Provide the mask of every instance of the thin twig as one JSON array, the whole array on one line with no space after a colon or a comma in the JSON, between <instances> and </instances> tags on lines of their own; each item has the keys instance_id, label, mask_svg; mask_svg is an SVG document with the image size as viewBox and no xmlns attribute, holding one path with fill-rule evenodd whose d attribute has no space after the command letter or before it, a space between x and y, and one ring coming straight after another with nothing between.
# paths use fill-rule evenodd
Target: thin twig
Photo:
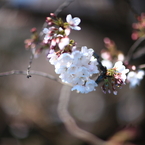
<instances>
[{"instance_id":1,"label":"thin twig","mask_svg":"<svg viewBox=\"0 0 145 145\"><path fill-rule=\"evenodd\" d=\"M63 85L60 95L58 106L58 114L60 118L63 122L65 126L69 132L70 133L76 137L83 140L84 141L85 141L92 144L93 145L104 145L106 142L102 140L94 135L78 127L75 121L70 115L68 111L68 107L70 96L70 87L65 85Z\"/></svg>"},{"instance_id":2,"label":"thin twig","mask_svg":"<svg viewBox=\"0 0 145 145\"><path fill-rule=\"evenodd\" d=\"M145 68L145 64L142 64L138 66L138 68L143 69Z\"/></svg>"},{"instance_id":3,"label":"thin twig","mask_svg":"<svg viewBox=\"0 0 145 145\"><path fill-rule=\"evenodd\" d=\"M44 77L48 78L57 82L60 82L60 80L49 74L43 72L31 70L29 73L31 75L35 75ZM0 77L14 75L27 75L27 71L17 70L11 70L13 71L9 71L0 73Z\"/></svg>"},{"instance_id":4,"label":"thin twig","mask_svg":"<svg viewBox=\"0 0 145 145\"><path fill-rule=\"evenodd\" d=\"M64 3L63 3L55 10L54 14L57 16L60 12L71 4L74 0L65 0ZM31 75L29 73L31 66L33 58L34 57L32 53L32 57L31 55L29 65L27 70L28 74L27 73L27 78L31 77ZM42 27L42 30L39 34L40 39L43 35L43 29L47 27L48 25L45 21Z\"/></svg>"},{"instance_id":5,"label":"thin twig","mask_svg":"<svg viewBox=\"0 0 145 145\"><path fill-rule=\"evenodd\" d=\"M137 52L135 52L132 56L133 59L136 59L142 57L144 54L145 56L145 47L139 47Z\"/></svg>"},{"instance_id":6,"label":"thin twig","mask_svg":"<svg viewBox=\"0 0 145 145\"><path fill-rule=\"evenodd\" d=\"M60 12L71 4L74 0L65 0L64 3L63 3L55 10L54 14L57 16ZM42 27L42 30L48 26L48 25L45 21ZM43 36L43 32L41 31L39 35L41 38Z\"/></svg>"},{"instance_id":7,"label":"thin twig","mask_svg":"<svg viewBox=\"0 0 145 145\"><path fill-rule=\"evenodd\" d=\"M70 95L70 86L68 85L63 85L63 87L61 91L60 96L58 107L58 112L59 116L63 122L67 129L70 133L78 138L82 139L84 141L91 143L93 145L103 145L107 142L105 142L92 134L78 127L74 119L72 118L67 110L68 108L69 99ZM49 74L42 72L31 70L29 73L29 74L34 75L41 76L55 81L64 84L60 80ZM0 73L0 77L8 76L13 75L27 75L27 71L17 70L11 70L13 71L9 71Z\"/></svg>"},{"instance_id":8,"label":"thin twig","mask_svg":"<svg viewBox=\"0 0 145 145\"><path fill-rule=\"evenodd\" d=\"M30 72L31 65L34 57L33 54L30 56L29 66L28 64L27 73L27 78L30 78L31 77Z\"/></svg>"},{"instance_id":9,"label":"thin twig","mask_svg":"<svg viewBox=\"0 0 145 145\"><path fill-rule=\"evenodd\" d=\"M74 0L66 0L65 2L58 7L54 13L56 16L64 9L70 5Z\"/></svg>"},{"instance_id":10,"label":"thin twig","mask_svg":"<svg viewBox=\"0 0 145 145\"><path fill-rule=\"evenodd\" d=\"M125 0L125 1L128 5L130 9L133 13L136 19L138 19L136 18L140 15L134 8L131 4L130 0Z\"/></svg>"},{"instance_id":11,"label":"thin twig","mask_svg":"<svg viewBox=\"0 0 145 145\"><path fill-rule=\"evenodd\" d=\"M145 37L142 37L140 38L136 41L135 42L129 50L127 55L125 61L129 63L129 62L131 59L133 53L138 47L141 43L142 42L145 40Z\"/></svg>"}]
</instances>

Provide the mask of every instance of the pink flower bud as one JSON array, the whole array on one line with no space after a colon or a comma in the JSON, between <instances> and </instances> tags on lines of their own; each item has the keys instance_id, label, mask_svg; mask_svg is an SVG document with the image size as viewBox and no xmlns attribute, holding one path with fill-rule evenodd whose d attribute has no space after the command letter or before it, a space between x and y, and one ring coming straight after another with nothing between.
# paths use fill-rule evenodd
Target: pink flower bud
<instances>
[{"instance_id":1,"label":"pink flower bud","mask_svg":"<svg viewBox=\"0 0 145 145\"><path fill-rule=\"evenodd\" d=\"M50 13L50 16L55 17L57 16L53 13Z\"/></svg>"},{"instance_id":2,"label":"pink flower bud","mask_svg":"<svg viewBox=\"0 0 145 145\"><path fill-rule=\"evenodd\" d=\"M33 33L37 31L37 29L35 27L31 29L30 32Z\"/></svg>"}]
</instances>

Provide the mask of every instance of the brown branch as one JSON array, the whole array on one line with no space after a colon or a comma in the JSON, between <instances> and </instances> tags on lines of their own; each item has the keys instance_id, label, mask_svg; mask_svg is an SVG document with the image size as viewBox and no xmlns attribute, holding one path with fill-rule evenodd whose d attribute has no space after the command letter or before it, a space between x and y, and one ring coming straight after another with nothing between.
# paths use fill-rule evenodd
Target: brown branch
<instances>
[{"instance_id":1,"label":"brown branch","mask_svg":"<svg viewBox=\"0 0 145 145\"><path fill-rule=\"evenodd\" d=\"M31 75L35 75L40 76L53 80L57 82L60 82L61 84L61 81L53 76L49 74L42 72L32 70L28 73ZM0 73L0 77L14 75L27 75L27 71L17 70L11 70L13 71L9 71Z\"/></svg>"},{"instance_id":2,"label":"brown branch","mask_svg":"<svg viewBox=\"0 0 145 145\"><path fill-rule=\"evenodd\" d=\"M106 142L100 139L94 135L78 127L75 121L70 115L68 111L68 107L70 96L70 87L65 85L63 85L60 95L58 107L58 114L60 118L63 122L65 126L69 132L70 133L76 137L83 140L84 141L85 141L92 144L93 145L102 145L106 144Z\"/></svg>"},{"instance_id":3,"label":"brown branch","mask_svg":"<svg viewBox=\"0 0 145 145\"><path fill-rule=\"evenodd\" d=\"M75 0L66 0L65 2L58 7L54 13L56 16L64 9L70 5L70 3L74 1Z\"/></svg>"},{"instance_id":4,"label":"brown branch","mask_svg":"<svg viewBox=\"0 0 145 145\"><path fill-rule=\"evenodd\" d=\"M137 40L135 42L131 47L129 50L125 60L128 64L131 59L133 54L133 53L138 47L145 39L145 37L142 37Z\"/></svg>"},{"instance_id":5,"label":"brown branch","mask_svg":"<svg viewBox=\"0 0 145 145\"><path fill-rule=\"evenodd\" d=\"M75 121L70 115L68 111L67 112L70 96L70 85L63 85L60 95L58 107L58 114L60 118L63 122L68 131L73 135L78 138L82 139L82 140L92 144L93 145L106 145L106 142L100 139L94 135L78 127ZM47 78L63 84L60 80L49 74L42 72L31 70L28 74L35 75ZM0 77L8 76L13 75L26 75L27 77L27 71L17 70L11 70L13 71L9 71L0 73Z\"/></svg>"},{"instance_id":6,"label":"brown branch","mask_svg":"<svg viewBox=\"0 0 145 145\"><path fill-rule=\"evenodd\" d=\"M78 127L74 119L72 118L67 110L69 101L70 93L70 86L68 85L63 85L63 87L61 91L59 101L58 108L58 112L59 116L63 122L67 129L70 133L78 138L82 139L83 140L92 144L93 145L104 145L105 143L105 142L92 134ZM57 82L62 83L60 80L49 74L42 72L31 70L28 74L40 76L53 80ZM27 75L27 71L15 70L11 70L13 71L9 71L0 73L0 77L8 76L13 75Z\"/></svg>"},{"instance_id":7,"label":"brown branch","mask_svg":"<svg viewBox=\"0 0 145 145\"><path fill-rule=\"evenodd\" d=\"M33 54L30 56L29 66L28 64L27 73L27 78L30 78L31 77L30 72L31 65L34 57Z\"/></svg>"}]
</instances>

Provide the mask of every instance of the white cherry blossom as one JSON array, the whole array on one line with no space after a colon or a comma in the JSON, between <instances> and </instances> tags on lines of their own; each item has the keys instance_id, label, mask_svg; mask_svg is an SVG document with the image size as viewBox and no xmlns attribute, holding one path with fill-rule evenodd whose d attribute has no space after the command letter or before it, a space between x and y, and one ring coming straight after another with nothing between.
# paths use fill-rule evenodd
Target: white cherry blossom
<instances>
[{"instance_id":1,"label":"white cherry blossom","mask_svg":"<svg viewBox=\"0 0 145 145\"><path fill-rule=\"evenodd\" d=\"M89 49L86 47L82 47L81 51L75 50L71 53L64 53L59 56L57 56L55 52L51 52L53 53L48 55L48 56L50 63L54 65L55 67L55 72L60 75L59 77L62 81L63 82L67 83L73 86L72 90L76 90L79 92L83 93L87 93L95 90L95 88L97 85L95 81L89 78L94 74L98 74L99 72L97 65L98 65L97 59L93 56L93 49Z\"/></svg>"},{"instance_id":2,"label":"white cherry blossom","mask_svg":"<svg viewBox=\"0 0 145 145\"><path fill-rule=\"evenodd\" d=\"M95 90L95 86L96 88L98 86L94 80L90 80L90 79L84 84L86 85L80 86L82 85L77 85L75 86L71 89L72 91L75 90L78 92L83 93L87 93L91 92Z\"/></svg>"},{"instance_id":3,"label":"white cherry blossom","mask_svg":"<svg viewBox=\"0 0 145 145\"><path fill-rule=\"evenodd\" d=\"M61 54L58 58L58 63L60 63L60 65L65 65L70 66L70 63L71 65L73 60L72 57L69 53L65 53Z\"/></svg>"},{"instance_id":4,"label":"white cherry blossom","mask_svg":"<svg viewBox=\"0 0 145 145\"><path fill-rule=\"evenodd\" d=\"M67 66L65 65L60 65L58 62L56 66L55 64L55 70L56 74L61 74L66 73L67 69Z\"/></svg>"},{"instance_id":5,"label":"white cherry blossom","mask_svg":"<svg viewBox=\"0 0 145 145\"><path fill-rule=\"evenodd\" d=\"M75 87L76 83L78 85L82 85L80 86L84 85L86 78L84 78L76 77L74 74L73 80L72 78L71 82Z\"/></svg>"},{"instance_id":6,"label":"white cherry blossom","mask_svg":"<svg viewBox=\"0 0 145 145\"><path fill-rule=\"evenodd\" d=\"M50 63L53 65L57 64L58 58L58 57L55 52L48 54L47 58L48 58Z\"/></svg>"},{"instance_id":7,"label":"white cherry blossom","mask_svg":"<svg viewBox=\"0 0 145 145\"><path fill-rule=\"evenodd\" d=\"M73 64L71 65L70 65L67 71L69 74L76 74L76 73L78 69L79 68L75 65Z\"/></svg>"},{"instance_id":8,"label":"white cherry blossom","mask_svg":"<svg viewBox=\"0 0 145 145\"><path fill-rule=\"evenodd\" d=\"M88 91L87 91L85 86L80 85L76 85L70 90L74 91L75 90L79 93L88 93Z\"/></svg>"},{"instance_id":9,"label":"white cherry blossom","mask_svg":"<svg viewBox=\"0 0 145 145\"><path fill-rule=\"evenodd\" d=\"M48 34L50 30L48 28L44 28L43 31L44 34Z\"/></svg>"},{"instance_id":10,"label":"white cherry blossom","mask_svg":"<svg viewBox=\"0 0 145 145\"><path fill-rule=\"evenodd\" d=\"M72 15L70 13L68 16L67 14L66 20L69 24L71 29L77 30L81 30L81 29L78 25L80 24L81 20L80 18L76 17L72 18Z\"/></svg>"},{"instance_id":11,"label":"white cherry blossom","mask_svg":"<svg viewBox=\"0 0 145 145\"><path fill-rule=\"evenodd\" d=\"M140 84L140 82L143 78L145 74L145 72L142 70L137 71L139 72L130 71L127 76L127 80L128 80L130 84L129 83L130 88L133 88Z\"/></svg>"},{"instance_id":12,"label":"white cherry blossom","mask_svg":"<svg viewBox=\"0 0 145 145\"><path fill-rule=\"evenodd\" d=\"M58 44L58 45L61 51L62 50L63 50L65 46L69 44L69 38L68 37L65 37L61 38L59 43Z\"/></svg>"},{"instance_id":13,"label":"white cherry blossom","mask_svg":"<svg viewBox=\"0 0 145 145\"><path fill-rule=\"evenodd\" d=\"M112 68L113 66L112 62L109 60L105 60L105 59L101 61L102 65L106 67L108 69Z\"/></svg>"},{"instance_id":14,"label":"white cherry blossom","mask_svg":"<svg viewBox=\"0 0 145 145\"><path fill-rule=\"evenodd\" d=\"M81 78L85 77L85 78L89 77L90 74L87 68L83 66L81 68L80 66L77 72L77 76Z\"/></svg>"},{"instance_id":15,"label":"white cherry blossom","mask_svg":"<svg viewBox=\"0 0 145 145\"><path fill-rule=\"evenodd\" d=\"M123 61L120 61L116 62L113 68L118 72L116 73L120 73L121 74L121 78L124 83L125 83L126 77L126 73L130 72L129 71L129 69L126 69L122 62Z\"/></svg>"}]
</instances>

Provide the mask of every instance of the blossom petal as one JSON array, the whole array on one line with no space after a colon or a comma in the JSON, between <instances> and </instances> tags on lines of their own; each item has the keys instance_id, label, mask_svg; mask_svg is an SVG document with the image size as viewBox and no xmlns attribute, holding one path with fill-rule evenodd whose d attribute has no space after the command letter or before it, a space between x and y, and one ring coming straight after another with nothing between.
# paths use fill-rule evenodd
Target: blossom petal
<instances>
[{"instance_id":1,"label":"blossom petal","mask_svg":"<svg viewBox=\"0 0 145 145\"><path fill-rule=\"evenodd\" d=\"M69 24L70 21L72 21L72 17L71 14L68 14L66 18L66 20Z\"/></svg>"},{"instance_id":2,"label":"blossom petal","mask_svg":"<svg viewBox=\"0 0 145 145\"><path fill-rule=\"evenodd\" d=\"M44 28L43 31L44 34L46 34L50 31L49 30L48 28Z\"/></svg>"},{"instance_id":3,"label":"blossom petal","mask_svg":"<svg viewBox=\"0 0 145 145\"><path fill-rule=\"evenodd\" d=\"M69 38L67 37L63 37L65 38L62 38L58 45L60 49L60 50L64 49L65 46L69 44Z\"/></svg>"},{"instance_id":4,"label":"blossom petal","mask_svg":"<svg viewBox=\"0 0 145 145\"><path fill-rule=\"evenodd\" d=\"M70 25L71 29L77 30L81 30L81 27L77 26L71 26Z\"/></svg>"},{"instance_id":5,"label":"blossom petal","mask_svg":"<svg viewBox=\"0 0 145 145\"><path fill-rule=\"evenodd\" d=\"M107 69L111 69L113 65L111 61L109 60L102 60L101 62L103 66L107 67Z\"/></svg>"},{"instance_id":6,"label":"blossom petal","mask_svg":"<svg viewBox=\"0 0 145 145\"><path fill-rule=\"evenodd\" d=\"M74 91L72 90L77 90L77 92L84 93L88 93L88 90L87 92L85 86L77 85L75 86L70 90Z\"/></svg>"},{"instance_id":7,"label":"blossom petal","mask_svg":"<svg viewBox=\"0 0 145 145\"><path fill-rule=\"evenodd\" d=\"M143 77L145 74L145 72L143 70L139 70L137 74L137 78L139 79L143 79Z\"/></svg>"},{"instance_id":8,"label":"blossom petal","mask_svg":"<svg viewBox=\"0 0 145 145\"><path fill-rule=\"evenodd\" d=\"M73 18L73 24L75 25L79 25L81 21L81 19L77 17Z\"/></svg>"}]
</instances>

